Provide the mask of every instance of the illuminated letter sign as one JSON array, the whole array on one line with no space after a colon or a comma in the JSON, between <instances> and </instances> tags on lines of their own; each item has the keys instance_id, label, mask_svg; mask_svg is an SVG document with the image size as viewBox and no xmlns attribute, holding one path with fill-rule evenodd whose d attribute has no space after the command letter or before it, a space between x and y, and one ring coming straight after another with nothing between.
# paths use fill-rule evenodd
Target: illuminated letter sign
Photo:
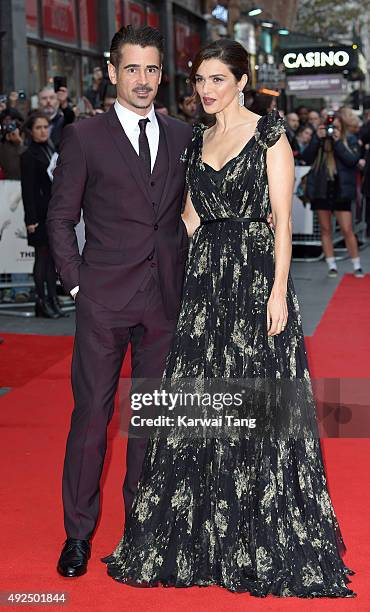
<instances>
[{"instance_id":1,"label":"illuminated letter sign","mask_svg":"<svg viewBox=\"0 0 370 612\"><path fill-rule=\"evenodd\" d=\"M299 52L288 52L283 57L283 63L285 67L289 69L310 68L322 68L330 66L342 67L347 65L350 60L350 56L348 52L344 50L333 51L332 49L328 51L309 51L305 53Z\"/></svg>"}]
</instances>

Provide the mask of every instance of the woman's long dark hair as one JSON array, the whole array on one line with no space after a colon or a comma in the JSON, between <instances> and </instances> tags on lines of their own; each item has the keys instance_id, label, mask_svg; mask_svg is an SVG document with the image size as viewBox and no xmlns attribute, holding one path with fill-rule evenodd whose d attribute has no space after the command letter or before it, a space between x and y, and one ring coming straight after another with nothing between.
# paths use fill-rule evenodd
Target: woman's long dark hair
<instances>
[{"instance_id":1,"label":"woman's long dark hair","mask_svg":"<svg viewBox=\"0 0 370 612\"><path fill-rule=\"evenodd\" d=\"M248 83L243 91L247 90L250 81L249 54L241 44L231 39L221 39L211 43L199 51L193 62L190 74L190 80L193 85L195 93L195 77L202 62L211 59L218 59L226 65L235 77L238 82L245 73L248 77Z\"/></svg>"}]
</instances>

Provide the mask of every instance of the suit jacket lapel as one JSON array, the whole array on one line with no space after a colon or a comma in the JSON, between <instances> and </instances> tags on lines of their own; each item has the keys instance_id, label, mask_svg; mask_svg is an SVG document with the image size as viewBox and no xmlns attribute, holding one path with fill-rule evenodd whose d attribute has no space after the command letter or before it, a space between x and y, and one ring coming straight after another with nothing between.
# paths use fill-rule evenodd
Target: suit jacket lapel
<instances>
[{"instance_id":1,"label":"suit jacket lapel","mask_svg":"<svg viewBox=\"0 0 370 612\"><path fill-rule=\"evenodd\" d=\"M162 131L164 135L167 149L168 163L168 171L166 175L166 179L164 187L161 198L159 203L158 212L162 203L164 202L167 196L172 177L174 160L173 159L173 153L175 146L173 131L170 128L166 116L159 113L156 113L157 120L162 128Z\"/></svg>"},{"instance_id":2,"label":"suit jacket lapel","mask_svg":"<svg viewBox=\"0 0 370 612\"><path fill-rule=\"evenodd\" d=\"M132 174L146 199L151 203L151 199L147 183L144 179L142 172L141 174L139 159L135 160L137 156L136 152L133 148L121 124L113 107L111 107L107 114L107 124L114 142L123 158L128 169Z\"/></svg>"}]
</instances>

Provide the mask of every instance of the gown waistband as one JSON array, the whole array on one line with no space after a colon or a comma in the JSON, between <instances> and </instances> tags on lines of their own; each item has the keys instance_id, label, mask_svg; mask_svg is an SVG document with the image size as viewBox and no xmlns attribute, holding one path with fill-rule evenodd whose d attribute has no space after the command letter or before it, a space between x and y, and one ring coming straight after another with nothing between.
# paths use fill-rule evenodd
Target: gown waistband
<instances>
[{"instance_id":1,"label":"gown waistband","mask_svg":"<svg viewBox=\"0 0 370 612\"><path fill-rule=\"evenodd\" d=\"M242 217L226 217L222 218L217 218L213 219L201 220L201 225L229 221L241 223L258 222L263 222L267 224L268 224L267 219L264 217L248 217L250 218Z\"/></svg>"}]
</instances>

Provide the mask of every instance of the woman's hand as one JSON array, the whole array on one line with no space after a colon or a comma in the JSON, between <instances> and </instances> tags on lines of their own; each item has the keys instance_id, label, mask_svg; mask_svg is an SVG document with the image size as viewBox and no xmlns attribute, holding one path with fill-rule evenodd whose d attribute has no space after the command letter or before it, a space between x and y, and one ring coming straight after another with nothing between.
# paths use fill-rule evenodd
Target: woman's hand
<instances>
[{"instance_id":1,"label":"woman's hand","mask_svg":"<svg viewBox=\"0 0 370 612\"><path fill-rule=\"evenodd\" d=\"M28 225L26 227L28 233L33 234L38 226L40 224L38 223L34 224Z\"/></svg>"},{"instance_id":2,"label":"woman's hand","mask_svg":"<svg viewBox=\"0 0 370 612\"><path fill-rule=\"evenodd\" d=\"M286 300L286 293L281 291L277 291L273 289L267 304L267 326L268 336L273 336L279 334L284 330L287 323L288 316L288 312Z\"/></svg>"},{"instance_id":3,"label":"woman's hand","mask_svg":"<svg viewBox=\"0 0 370 612\"><path fill-rule=\"evenodd\" d=\"M271 229L274 230L275 228L274 224L273 223L273 217L272 213L269 213L268 217L267 215L267 221Z\"/></svg>"},{"instance_id":4,"label":"woman's hand","mask_svg":"<svg viewBox=\"0 0 370 612\"><path fill-rule=\"evenodd\" d=\"M334 127L332 137L334 141L335 142L339 141L341 137L341 131L336 127Z\"/></svg>"},{"instance_id":5,"label":"woman's hand","mask_svg":"<svg viewBox=\"0 0 370 612\"><path fill-rule=\"evenodd\" d=\"M192 237L195 231L200 225L200 218L196 212L191 200L189 192L187 194L184 210L182 214L182 221L184 222L189 239Z\"/></svg>"}]
</instances>

